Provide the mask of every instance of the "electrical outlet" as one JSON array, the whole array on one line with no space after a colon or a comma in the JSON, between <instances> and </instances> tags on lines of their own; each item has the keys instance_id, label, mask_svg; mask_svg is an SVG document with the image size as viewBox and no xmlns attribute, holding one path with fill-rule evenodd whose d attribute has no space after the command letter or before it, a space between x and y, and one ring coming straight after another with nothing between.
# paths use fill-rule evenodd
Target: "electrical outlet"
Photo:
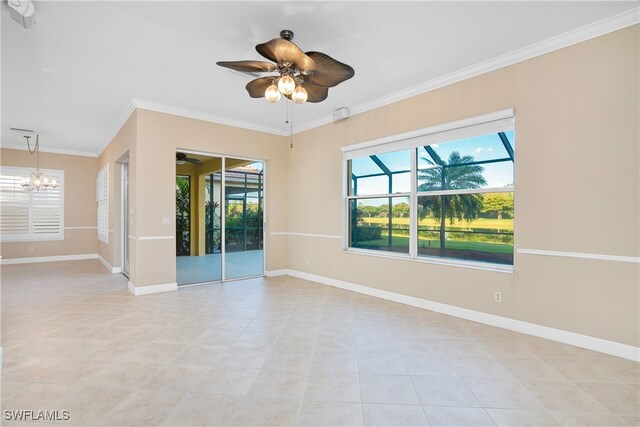
<instances>
[{"instance_id":1,"label":"electrical outlet","mask_svg":"<svg viewBox=\"0 0 640 427\"><path fill-rule=\"evenodd\" d=\"M162 224L165 225L170 225L170 217L162 217Z\"/></svg>"},{"instance_id":2,"label":"electrical outlet","mask_svg":"<svg viewBox=\"0 0 640 427\"><path fill-rule=\"evenodd\" d=\"M306 258L305 261L305 265L308 266L310 265L310 261L309 258Z\"/></svg>"},{"instance_id":3,"label":"electrical outlet","mask_svg":"<svg viewBox=\"0 0 640 427\"><path fill-rule=\"evenodd\" d=\"M499 303L503 302L502 301L502 293L500 291L496 291L494 294L494 302Z\"/></svg>"},{"instance_id":4,"label":"electrical outlet","mask_svg":"<svg viewBox=\"0 0 640 427\"><path fill-rule=\"evenodd\" d=\"M28 247L28 253L32 253L34 252L34 248L32 247Z\"/></svg>"}]
</instances>

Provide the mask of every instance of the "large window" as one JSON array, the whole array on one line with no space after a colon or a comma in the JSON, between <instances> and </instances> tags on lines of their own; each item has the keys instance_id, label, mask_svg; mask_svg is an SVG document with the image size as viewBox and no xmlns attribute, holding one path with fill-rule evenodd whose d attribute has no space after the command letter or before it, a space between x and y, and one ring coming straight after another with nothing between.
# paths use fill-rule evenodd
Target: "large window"
<instances>
[{"instance_id":1,"label":"large window","mask_svg":"<svg viewBox=\"0 0 640 427\"><path fill-rule=\"evenodd\" d=\"M2 241L31 241L60 240L64 239L64 170L43 170L49 178L54 179L59 182L59 188L42 191L26 191L21 185L24 179L30 177L33 170L24 168L1 166L0 171L0 237Z\"/></svg>"},{"instance_id":2,"label":"large window","mask_svg":"<svg viewBox=\"0 0 640 427\"><path fill-rule=\"evenodd\" d=\"M499 119L363 147L362 143L352 150L345 150L348 178L347 210L348 222L347 247L351 250L364 250L393 253L418 259L463 260L472 263L478 262L513 265L514 241L514 155L515 142L512 116Z\"/></svg>"}]
</instances>

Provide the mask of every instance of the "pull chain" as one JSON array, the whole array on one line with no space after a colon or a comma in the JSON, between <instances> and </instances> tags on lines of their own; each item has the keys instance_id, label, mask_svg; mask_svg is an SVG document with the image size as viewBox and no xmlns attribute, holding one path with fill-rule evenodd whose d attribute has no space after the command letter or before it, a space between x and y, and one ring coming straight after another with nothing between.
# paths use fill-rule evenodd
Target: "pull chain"
<instances>
[{"instance_id":1,"label":"pull chain","mask_svg":"<svg viewBox=\"0 0 640 427\"><path fill-rule=\"evenodd\" d=\"M290 112L289 107L289 102L287 99L285 103L286 105L286 119L285 124L289 124L290 130L290 148L293 149L293 122L292 118L293 112L292 108Z\"/></svg>"}]
</instances>

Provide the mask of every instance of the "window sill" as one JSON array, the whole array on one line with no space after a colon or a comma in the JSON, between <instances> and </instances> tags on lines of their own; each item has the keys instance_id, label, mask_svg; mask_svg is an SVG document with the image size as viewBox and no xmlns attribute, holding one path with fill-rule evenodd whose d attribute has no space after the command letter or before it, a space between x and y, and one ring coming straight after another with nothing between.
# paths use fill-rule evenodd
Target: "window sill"
<instances>
[{"instance_id":1,"label":"window sill","mask_svg":"<svg viewBox=\"0 0 640 427\"><path fill-rule=\"evenodd\" d=\"M458 267L480 270L502 273L513 274L515 270L513 266L499 264L459 260L443 258L442 259L431 257L412 257L408 254L403 254L399 253L352 248L347 248L343 253L355 255L361 255L382 258L386 258L414 262L447 266Z\"/></svg>"}]
</instances>

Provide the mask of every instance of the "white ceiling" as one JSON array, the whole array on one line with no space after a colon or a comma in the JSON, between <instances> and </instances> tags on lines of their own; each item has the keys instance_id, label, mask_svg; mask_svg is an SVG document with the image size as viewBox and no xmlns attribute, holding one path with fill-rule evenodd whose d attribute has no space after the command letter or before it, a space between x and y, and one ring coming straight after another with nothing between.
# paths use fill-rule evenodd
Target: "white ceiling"
<instances>
[{"instance_id":1,"label":"white ceiling","mask_svg":"<svg viewBox=\"0 0 640 427\"><path fill-rule=\"evenodd\" d=\"M214 65L219 60L261 59L254 46L277 36L282 28L295 31L295 42L304 50L321 51L354 67L356 77L330 90L328 99L323 103L294 106L294 124L300 129L322 121L339 107L357 107L412 87L638 7L637 1L563 2L162 2L36 2L36 25L27 31L10 19L5 1L2 6L2 145L11 146L22 143L20 136L7 130L11 127L31 128L40 132L43 149L73 150L96 153L112 137L123 113L133 98L179 107L278 132L286 132L284 102L274 105L249 97L244 88L250 78ZM53 74L42 74L42 68L53 69Z\"/></svg>"}]
</instances>

